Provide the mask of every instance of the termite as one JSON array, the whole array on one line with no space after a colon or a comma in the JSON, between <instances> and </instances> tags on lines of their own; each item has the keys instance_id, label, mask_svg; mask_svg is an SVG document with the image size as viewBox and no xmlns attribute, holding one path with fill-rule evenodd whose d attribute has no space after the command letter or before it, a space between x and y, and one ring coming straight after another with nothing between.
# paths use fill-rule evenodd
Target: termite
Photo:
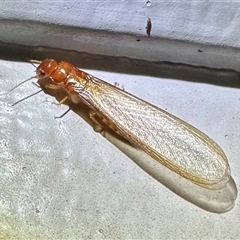
<instances>
[{"instance_id":1,"label":"termite","mask_svg":"<svg viewBox=\"0 0 240 240\"><path fill-rule=\"evenodd\" d=\"M53 59L46 59L42 61L32 61L39 64L36 68L36 75L25 81L35 78L39 79L50 78L52 83L46 87L54 89L64 88L66 95L58 104L64 103L69 97L73 103L77 103L81 102L87 105L91 110L90 117L95 124L99 126L100 131L104 131L104 126L96 119L100 119L106 124L115 132L127 140L134 147L142 150L155 160L181 176L189 180L195 184L208 189L219 189L224 188L230 177L230 169L227 157L223 151L216 142L196 128L166 111L159 108L135 96L116 86L110 84L83 71L66 62L58 62ZM22 82L9 91L11 91L24 82Z\"/></svg>"}]
</instances>

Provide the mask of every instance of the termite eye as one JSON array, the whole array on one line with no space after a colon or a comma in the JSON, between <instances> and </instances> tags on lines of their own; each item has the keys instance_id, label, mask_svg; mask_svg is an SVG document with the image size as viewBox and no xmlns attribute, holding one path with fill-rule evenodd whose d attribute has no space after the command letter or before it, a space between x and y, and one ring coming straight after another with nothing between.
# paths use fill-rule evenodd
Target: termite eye
<instances>
[{"instance_id":1,"label":"termite eye","mask_svg":"<svg viewBox=\"0 0 240 240\"><path fill-rule=\"evenodd\" d=\"M45 72L42 70L40 70L39 75L40 77L44 77L45 76Z\"/></svg>"}]
</instances>

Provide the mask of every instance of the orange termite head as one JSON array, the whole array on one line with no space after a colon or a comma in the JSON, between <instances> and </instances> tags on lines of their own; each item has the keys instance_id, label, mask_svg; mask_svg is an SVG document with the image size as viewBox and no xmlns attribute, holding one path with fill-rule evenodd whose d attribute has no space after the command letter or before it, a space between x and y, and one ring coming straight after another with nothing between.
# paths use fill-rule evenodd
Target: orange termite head
<instances>
[{"instance_id":1,"label":"orange termite head","mask_svg":"<svg viewBox=\"0 0 240 240\"><path fill-rule=\"evenodd\" d=\"M37 76L39 79L44 78L50 77L52 73L53 73L56 68L58 64L54 59L45 59L45 61L44 59L36 69L36 72Z\"/></svg>"},{"instance_id":2,"label":"orange termite head","mask_svg":"<svg viewBox=\"0 0 240 240\"><path fill-rule=\"evenodd\" d=\"M50 77L53 81L57 83L63 80L58 76L58 78L54 78L53 73L56 69L58 67L58 63L55 60L51 59L46 59L41 62L40 62L36 60L31 60L32 65L35 66L34 63L39 63L39 65L36 69L36 75L29 78L21 82L15 86L6 93L3 94L5 94L9 93L18 87L26 82L35 78L36 78L40 79ZM1 95L3 95L2 93ZM57 81L58 80L60 81Z\"/></svg>"}]
</instances>

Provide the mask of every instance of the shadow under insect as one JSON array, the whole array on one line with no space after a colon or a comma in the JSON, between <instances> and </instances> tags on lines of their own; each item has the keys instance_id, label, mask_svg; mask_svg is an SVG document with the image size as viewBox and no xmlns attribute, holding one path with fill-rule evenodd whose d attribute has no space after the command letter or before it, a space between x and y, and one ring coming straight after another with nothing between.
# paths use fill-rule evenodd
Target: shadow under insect
<instances>
[{"instance_id":1,"label":"shadow under insect","mask_svg":"<svg viewBox=\"0 0 240 240\"><path fill-rule=\"evenodd\" d=\"M99 121L103 127L103 131L97 131L131 159L141 168L151 176L161 183L176 194L195 205L207 211L218 213L223 213L229 211L234 207L234 203L237 196L237 189L234 181L231 176L224 188L216 190L207 189L197 185L182 177L161 164L143 151L134 147L123 137L116 133L106 124L99 118L97 121ZM71 110L86 121L96 131L97 127L90 117L91 109L83 103L74 104L69 97L64 103ZM47 88L48 84L52 84L51 79L42 79L37 81L43 91L43 92L54 97L59 102L66 97L66 92L62 89L57 89ZM65 115L65 113L62 115L57 117L61 117Z\"/></svg>"}]
</instances>

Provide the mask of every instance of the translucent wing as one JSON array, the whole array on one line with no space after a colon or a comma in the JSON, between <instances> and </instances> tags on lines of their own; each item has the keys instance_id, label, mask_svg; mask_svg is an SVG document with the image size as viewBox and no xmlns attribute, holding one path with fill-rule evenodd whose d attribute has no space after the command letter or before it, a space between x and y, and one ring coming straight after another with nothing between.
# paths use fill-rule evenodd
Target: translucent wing
<instances>
[{"instance_id":1,"label":"translucent wing","mask_svg":"<svg viewBox=\"0 0 240 240\"><path fill-rule=\"evenodd\" d=\"M128 140L134 146L143 150L153 158L173 171L197 184L206 188L217 189L224 187L230 176L230 170L227 159L223 151L214 141L197 129L165 111L142 100L107 83L99 79L93 77L89 75L88 79L90 80L84 88L84 91L78 89L78 85L75 85L75 92L81 92L81 98L102 117L117 128L121 135Z\"/></svg>"}]
</instances>

